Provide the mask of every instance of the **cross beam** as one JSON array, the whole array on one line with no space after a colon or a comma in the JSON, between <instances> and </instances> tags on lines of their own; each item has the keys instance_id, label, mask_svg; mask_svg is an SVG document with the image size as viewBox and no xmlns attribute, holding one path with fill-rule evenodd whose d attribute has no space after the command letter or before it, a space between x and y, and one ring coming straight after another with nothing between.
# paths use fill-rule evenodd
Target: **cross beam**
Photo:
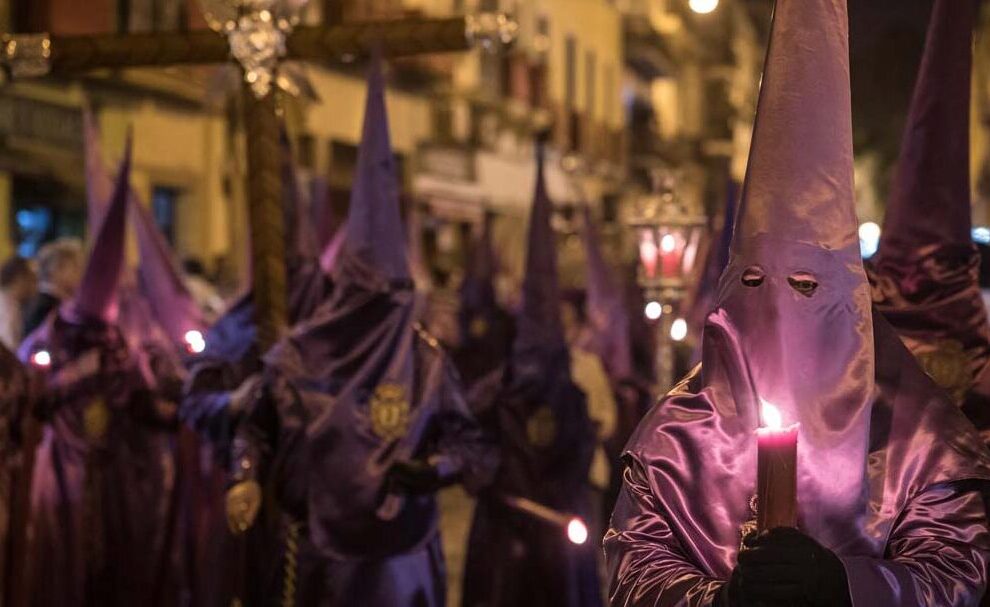
<instances>
[{"instance_id":1,"label":"cross beam","mask_svg":"<svg viewBox=\"0 0 990 607\"><path fill-rule=\"evenodd\" d=\"M259 98L245 85L244 99L248 165L247 184L252 257L252 266L258 342L263 351L273 344L287 327L287 290L285 229L282 209L279 140L275 92ZM71 76L95 69L153 67L219 63L229 61L231 56L227 39L211 30L180 33L100 35L94 36L51 36L47 34L5 35L0 42L0 61L15 78L50 75ZM442 19L411 19L296 28L286 39L285 59L332 61L363 56L377 46L385 56L403 56L424 53L462 51L476 41L486 44L506 42L506 32L514 32L514 25L503 16L484 15Z\"/></svg>"},{"instance_id":2,"label":"cross beam","mask_svg":"<svg viewBox=\"0 0 990 607\"><path fill-rule=\"evenodd\" d=\"M53 36L42 38L33 44L43 44L46 38L49 46L48 73L55 75L73 75L98 68L166 67L171 66L228 62L230 55L227 39L210 30L168 34L130 34L87 36ZM309 26L295 28L286 41L286 59L317 60L332 61L369 54L373 45L380 44L385 55L402 56L426 53L461 51L469 48L468 24L464 17L441 19L412 19L395 22L365 22L327 27ZM14 36L7 39L3 54L13 59L32 51L18 48L19 44L30 45L37 36Z\"/></svg>"}]
</instances>

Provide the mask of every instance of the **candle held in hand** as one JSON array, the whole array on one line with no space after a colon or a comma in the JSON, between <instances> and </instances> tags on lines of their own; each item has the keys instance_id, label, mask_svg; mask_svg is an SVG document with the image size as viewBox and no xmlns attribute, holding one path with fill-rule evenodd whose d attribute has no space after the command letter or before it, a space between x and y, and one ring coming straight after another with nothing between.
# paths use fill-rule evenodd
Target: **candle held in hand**
<instances>
[{"instance_id":1,"label":"candle held in hand","mask_svg":"<svg viewBox=\"0 0 990 607\"><path fill-rule=\"evenodd\" d=\"M758 446L757 511L757 526L759 531L780 527L795 527L797 522L796 466L798 426L784 427L780 411L773 405L765 401L761 401L761 417L764 425L757 430Z\"/></svg>"}]
</instances>

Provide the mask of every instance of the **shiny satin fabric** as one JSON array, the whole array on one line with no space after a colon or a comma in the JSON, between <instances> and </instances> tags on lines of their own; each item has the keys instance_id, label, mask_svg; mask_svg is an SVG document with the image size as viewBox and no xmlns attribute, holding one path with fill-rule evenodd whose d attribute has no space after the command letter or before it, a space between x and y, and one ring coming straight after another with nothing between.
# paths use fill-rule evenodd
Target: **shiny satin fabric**
<instances>
[{"instance_id":1,"label":"shiny satin fabric","mask_svg":"<svg viewBox=\"0 0 990 607\"><path fill-rule=\"evenodd\" d=\"M449 361L415 322L415 296L412 291L366 280L377 273L354 259L347 259L338 275L339 293L309 321L302 324L265 358L268 370L289 383L284 385L275 379L282 449L286 470L277 472L284 483L280 492L283 509L308 520L313 542L325 555L336 558L383 558L418 549L436 534L436 508L433 495L402 497L399 513L387 521L377 511L387 496L386 474L393 462L437 455L470 487L485 485L494 465L492 452L467 408ZM382 388L390 388L394 394L385 395Z\"/></svg>"},{"instance_id":2,"label":"shiny satin fabric","mask_svg":"<svg viewBox=\"0 0 990 607\"><path fill-rule=\"evenodd\" d=\"M759 413L763 399L779 407L785 425L798 423L797 482L798 528L841 558L847 571L852 605L977 605L985 588L990 536L980 494L990 480L990 458L971 425L919 368L889 325L871 309L870 292L859 256L853 187L847 12L845 0L777 0L747 176L732 243L730 264L722 276L715 307L706 320L700 369L651 410L627 446L625 481L605 542L613 605L708 605L731 574L743 536L754 521Z\"/></svg>"},{"instance_id":3,"label":"shiny satin fabric","mask_svg":"<svg viewBox=\"0 0 990 607\"><path fill-rule=\"evenodd\" d=\"M946 245L922 246L912 251L896 251L889 245L881 256L867 265L875 306L893 326L926 371L960 405L972 399L974 392L989 393L983 386L990 361L990 321L978 287L979 255L973 245ZM988 413L974 410L971 418L981 430L990 430Z\"/></svg>"},{"instance_id":4,"label":"shiny satin fabric","mask_svg":"<svg viewBox=\"0 0 990 607\"><path fill-rule=\"evenodd\" d=\"M799 452L799 528L836 552L845 565L854 606L895 605L907 607L978 605L986 585L986 569L990 559L990 542L981 492L990 478L990 461L972 427L915 364L888 324L877 315L874 320L878 358L875 375L877 391L870 408L869 452L856 464ZM734 411L732 381L712 381L706 370L691 376L648 414L627 448L625 482L605 543L613 605L708 605L732 571L744 531L755 516L749 504L756 491L756 415ZM810 468L827 481L840 464L864 471L864 493L847 500L827 485L816 491L805 482ZM731 340L716 311L706 334Z\"/></svg>"},{"instance_id":5,"label":"shiny satin fabric","mask_svg":"<svg viewBox=\"0 0 990 607\"><path fill-rule=\"evenodd\" d=\"M596 441L585 396L571 378L571 365L561 323L555 239L551 224L552 208L544 180L544 150L539 144L536 153L538 166L533 205L530 220L522 309L517 318L518 329L498 394L482 413L482 421L498 437L502 460L494 483L479 497L472 526L463 586L464 607L556 606L593 607L602 604L593 546L569 545L564 530L505 507L504 497L524 497L550 508L590 520L590 490L588 476Z\"/></svg>"},{"instance_id":6,"label":"shiny satin fabric","mask_svg":"<svg viewBox=\"0 0 990 607\"><path fill-rule=\"evenodd\" d=\"M347 256L337 274L338 288L332 300L266 355L266 392L275 417L267 434L278 438L268 471L281 511L302 523L311 554L300 566L324 582L305 577L295 598L317 604L403 605L416 596L431 597L424 605L443 605L444 579L430 572L438 555L428 547L438 542L438 515L434 494L409 495L387 483L387 472L395 462L416 459L433 461L445 476L475 490L488 483L498 459L467 407L451 364L432 339L415 324L415 296L409 288L375 280L378 272ZM315 584L322 594L313 597L302 590ZM395 507L389 514L381 509L389 502ZM374 578L374 589L365 584Z\"/></svg>"},{"instance_id":7,"label":"shiny satin fabric","mask_svg":"<svg viewBox=\"0 0 990 607\"><path fill-rule=\"evenodd\" d=\"M969 176L969 114L972 59L971 40L978 7L971 1L938 0L933 7L925 50L907 124L893 190L888 206L879 251L867 266L872 286L874 302L932 378L952 396L986 438L990 440L990 322L979 288L979 255L971 240L971 200Z\"/></svg>"},{"instance_id":8,"label":"shiny satin fabric","mask_svg":"<svg viewBox=\"0 0 990 607\"><path fill-rule=\"evenodd\" d=\"M28 558L33 586L30 604L39 606L130 605L177 601L182 587L173 521L176 514L172 494L175 471L170 442L171 428L155 407L154 397L133 362L133 355L117 327L93 319L79 324L55 314L22 346L21 355L27 361L33 353L43 349L50 353L52 362L47 372L48 387L54 396L36 455L31 502L33 531ZM84 353L94 350L99 354L96 373L72 371Z\"/></svg>"},{"instance_id":9,"label":"shiny satin fabric","mask_svg":"<svg viewBox=\"0 0 990 607\"><path fill-rule=\"evenodd\" d=\"M0 590L0 602L10 605L16 605L24 589L24 546L20 543L27 537L22 528L26 523L27 498L25 490L24 477L32 472L25 469L25 463L28 459L27 449L33 436L26 436L26 416L34 416L34 409L38 400L31 387L28 373L13 353L0 345Z\"/></svg>"}]
</instances>

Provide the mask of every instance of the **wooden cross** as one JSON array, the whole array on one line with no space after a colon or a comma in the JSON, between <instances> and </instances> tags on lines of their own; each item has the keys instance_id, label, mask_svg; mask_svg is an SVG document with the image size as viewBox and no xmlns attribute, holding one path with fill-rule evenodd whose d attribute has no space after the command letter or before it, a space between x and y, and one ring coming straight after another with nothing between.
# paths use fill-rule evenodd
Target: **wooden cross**
<instances>
[{"instance_id":1,"label":"wooden cross","mask_svg":"<svg viewBox=\"0 0 990 607\"><path fill-rule=\"evenodd\" d=\"M256 321L260 348L266 349L276 341L287 325L286 251L280 166L279 135L275 90L260 92L248 82L251 73L247 72L243 89L247 143L247 184ZM47 75L70 76L101 68L165 67L226 62L234 55L227 37L210 30L188 32L116 34L89 36L61 36L45 34L4 35L0 43L0 61L13 78L38 77ZM516 25L504 16L487 13L473 16L439 19L411 19L295 27L285 37L283 59L332 61L366 56L377 46L386 57L467 50L472 44L497 45L510 42ZM224 0L232 5L246 0Z\"/></svg>"}]
</instances>

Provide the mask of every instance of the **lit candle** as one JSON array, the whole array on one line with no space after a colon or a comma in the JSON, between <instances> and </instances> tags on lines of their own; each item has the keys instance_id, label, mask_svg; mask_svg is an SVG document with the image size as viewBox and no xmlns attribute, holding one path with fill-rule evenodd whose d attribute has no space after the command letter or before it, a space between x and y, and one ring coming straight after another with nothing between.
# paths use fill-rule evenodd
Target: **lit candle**
<instances>
[{"instance_id":1,"label":"lit candle","mask_svg":"<svg viewBox=\"0 0 990 607\"><path fill-rule=\"evenodd\" d=\"M639 247L640 258L647 278L654 278L656 275L657 264L659 256L659 251L651 232L644 232L641 236Z\"/></svg>"},{"instance_id":2,"label":"lit candle","mask_svg":"<svg viewBox=\"0 0 990 607\"><path fill-rule=\"evenodd\" d=\"M668 233L661 238L660 245L661 268L662 276L666 278L677 278L680 274L680 268L682 257L683 248L678 246L678 240L676 236Z\"/></svg>"},{"instance_id":3,"label":"lit candle","mask_svg":"<svg viewBox=\"0 0 990 607\"><path fill-rule=\"evenodd\" d=\"M764 426L757 430L758 444L757 501L757 526L759 531L780 527L795 527L797 522L797 506L796 485L798 424L784 428L781 414L775 406L761 399L761 415Z\"/></svg>"}]
</instances>

